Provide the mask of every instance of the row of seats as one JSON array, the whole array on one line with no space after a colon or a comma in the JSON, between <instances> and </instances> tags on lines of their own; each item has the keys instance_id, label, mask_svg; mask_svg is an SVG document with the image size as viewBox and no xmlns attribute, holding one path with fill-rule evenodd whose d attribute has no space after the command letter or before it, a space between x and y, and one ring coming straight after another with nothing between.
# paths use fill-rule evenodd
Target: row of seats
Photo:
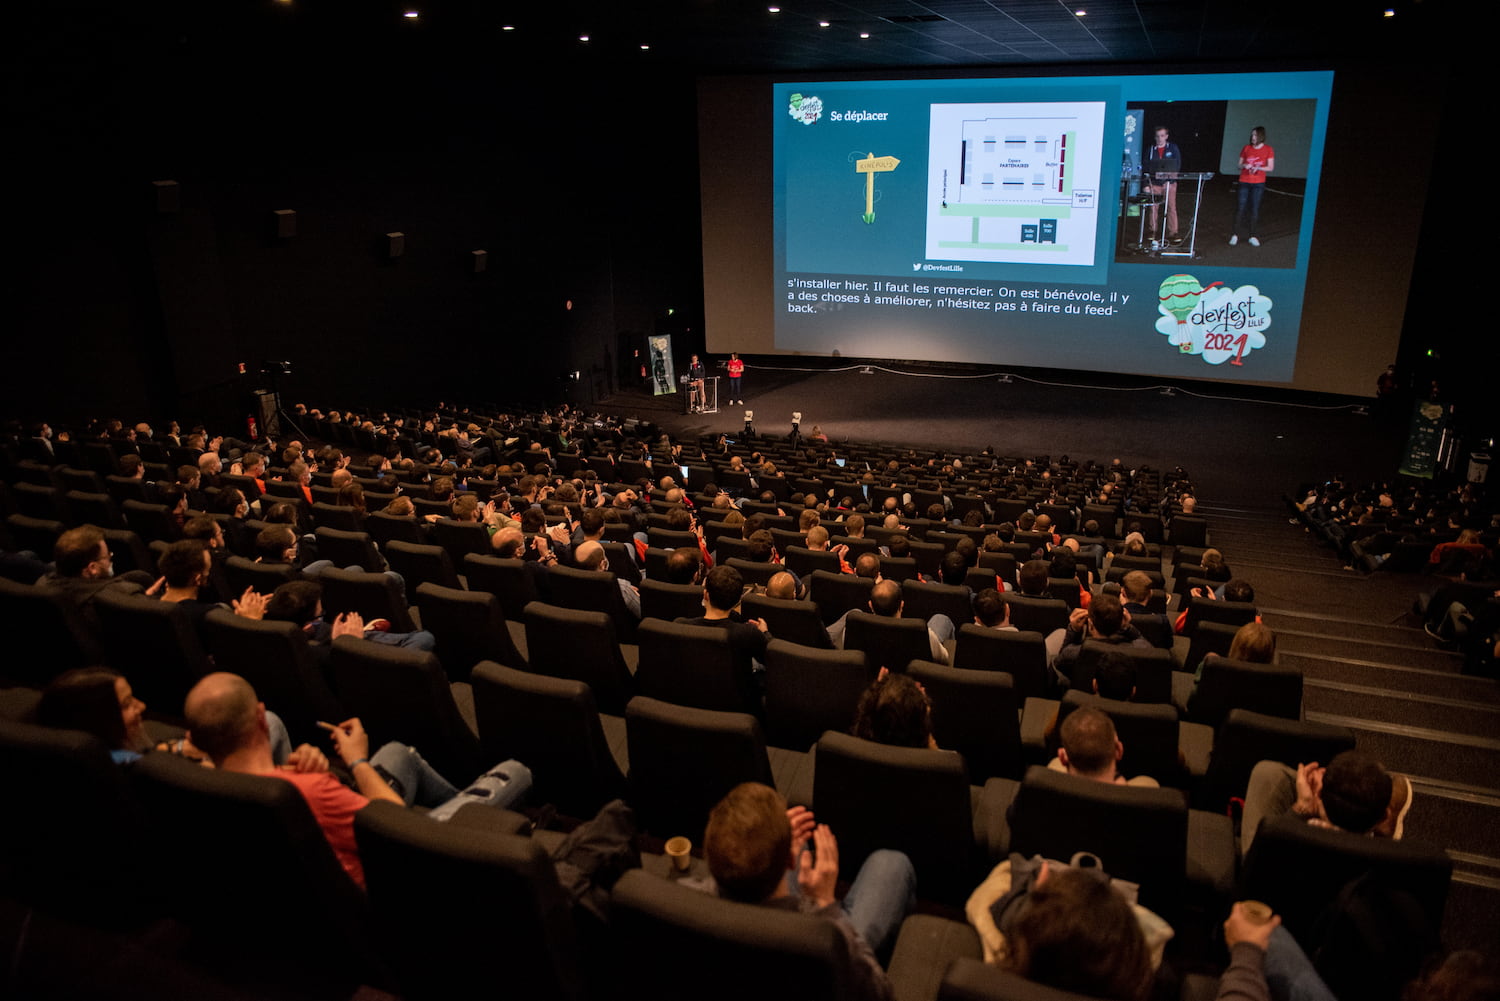
<instances>
[{"instance_id":1,"label":"row of seats","mask_svg":"<svg viewBox=\"0 0 1500 1001\"><path fill-rule=\"evenodd\" d=\"M1125 791L1107 787L1085 788L1079 781L1038 771L1025 773L1025 777L987 778L979 793L965 754L882 748L833 731L819 737L815 767L791 768L778 776L763 738L761 743L768 768L762 768L753 748L756 728L770 730L770 674L764 721L754 714L694 707L629 691L623 709L630 754L627 769L616 767L626 791L640 809L649 829L673 833L693 829L694 819L672 815L688 792L711 803L708 791L712 783L726 782L735 768L748 765L758 778L786 787L811 776L812 794L820 819L834 824L843 841L854 838L845 850L849 868L860 855L863 830L873 830L868 842L882 848L887 841L905 847L922 859L918 872L943 891L936 899L958 900L1001 847L1025 848L1035 844L1039 850L1056 857L1070 832L1078 837L1105 829L1118 836L1118 848L1109 864L1127 879L1126 872L1149 874L1160 889L1152 889L1153 901L1167 913L1202 905L1209 899L1221 901L1229 890L1222 877L1223 819L1189 810L1181 791L1159 789L1150 802L1140 796L1089 806L1091 793L1118 795ZM532 750L543 761L541 747L557 744L557 732L576 733L593 725L601 735L609 724L584 701L573 730L544 727L547 682L557 682L570 686L568 698L576 706L582 698L594 699L594 685L537 672L550 668L543 642L533 642L533 623L545 623L551 610L530 602L520 609L525 621L529 672L482 663L472 673L476 714L481 704L481 693L494 681L506 694L502 701L511 715L502 729L508 741L526 733L523 716L536 726ZM664 943L716 942L709 927L719 920L731 920L721 901L674 899L658 882L636 886L642 879L630 876L621 883L617 899L626 918L616 932L622 941L630 941L637 952L649 941L658 949ZM705 979L684 983L677 972L662 972L661 965L638 957L611 964L626 977L652 978L628 982L658 985L665 996L686 996L695 987L700 993ZM415 691L396 671L396 663L405 658L405 651L381 651L390 673L381 675L382 668L360 668L379 682L365 697L375 699L390 695L393 687L404 693ZM746 955L746 931L729 923L718 947L737 962L724 961L717 969L739 969ZM418 901L428 906L435 878L415 882L403 901L408 926ZM955 680L945 676L942 665L909 662L906 668L932 686ZM652 936L629 940L632 907L650 910ZM1220 743L1226 755L1231 747L1259 757L1277 757L1275 753L1265 753L1240 731L1229 730L1234 739ZM1012 694L1016 686L1015 677L989 669L984 679L998 700L1009 681ZM911 829L925 812L930 812L940 830L939 845L924 840L929 831ZM857 662L845 652L845 665L868 681L871 664L861 655ZM1010 711L973 712L974 721L1015 718L1013 694ZM674 633L663 624L647 623L641 632L669 641ZM653 793L644 791L653 775L664 776L662 803L653 802ZM414 714L422 698L408 696L395 698L404 716ZM1326 746L1312 750L1304 742L1288 754L1293 762L1310 753L1329 753ZM563 656L556 673L577 672L580 659L576 656ZM351 656L350 647L362 645L352 640L338 642L334 651L335 661ZM667 678L664 692L676 699L683 697L679 678ZM417 600L424 626L427 622L430 595L419 591ZM547 782L557 784L556 773L547 765L548 778L537 772L539 795ZM1181 864L1176 866L1179 822L1186 835ZM1231 712L1224 726L1243 725L1247 714ZM376 820L361 816L361 845L365 845L365 831ZM826 966L837 952L823 949L818 961ZM176 766L147 758L147 766L166 770ZM371 907L378 907L379 894L372 875ZM184 776L179 781L195 788L202 776ZM733 922L753 922L754 916L741 913L732 915ZM339 697L344 696L344 676L335 669ZM700 759L716 765L702 770L711 774L698 778ZM409 722L393 716L392 723L412 733ZM425 863L407 859L405 866L439 865L430 858ZM558 621L575 623L567 632L577 633L577 620L564 615ZM576 760L565 769L571 775L583 770ZM587 746L591 738L576 737L567 743ZM1267 900L1279 900L1269 889L1256 894ZM516 691L531 689L531 701L523 700ZM358 691L360 679L349 679L349 691ZM963 729L956 720L944 731L951 733ZM638 664L631 683L639 685L642 681ZM646 682L653 684L663 680L647 671ZM533 996L547 996L551 990L545 987L536 989ZM442 855L433 846L423 846L424 853ZM1277 910L1290 910L1293 904L1276 902ZM613 642L614 649L624 658L629 652ZM679 965L698 970L696 959ZM185 807L174 818L184 820L189 816ZM844 834L846 828L860 828L861 834ZM429 680L427 690L436 694L437 685ZM1150 831L1134 842L1136 830ZM637 654L644 658L646 643L641 643ZM967 865L967 872L955 873L961 862ZM378 845L378 835L371 835L369 845ZM595 740L595 751L609 739ZM456 840L467 845L473 841L465 836ZM556 943L543 935L542 939L548 946ZM1006 804L1016 805L1014 813L1004 808ZM414 971L407 976L418 979L422 973ZM1305 731L1296 730L1294 738L1305 736ZM972 851L954 848L973 844ZM532 763L526 752L516 755ZM1291 836L1309 833L1298 828ZM528 955L544 956L546 949ZM772 949L766 953L774 958L778 950ZM745 752L747 738L753 751ZM788 699L802 705L801 697ZM1245 876L1255 870L1247 865ZM1232 882L1233 857L1229 863ZM542 636L540 624L534 634ZM950 746L940 735L940 744ZM733 986L725 992L733 997ZM893 970L901 965L893 960Z\"/></svg>"},{"instance_id":2,"label":"row of seats","mask_svg":"<svg viewBox=\"0 0 1500 1001\"><path fill-rule=\"evenodd\" d=\"M583 997L602 975L609 986L599 997L646 988L654 996L685 997L704 988L698 973L736 973L715 996L746 997L738 972L761 986L764 967L803 971L792 996L840 997L848 957L829 943L827 925L722 901L671 884L656 858L615 884L608 932L575 923L547 853L558 841L517 818L470 807L445 826L383 803L372 804L356 818L356 833L369 886L368 899L355 892L294 788L271 779L207 771L167 755L149 755L126 775L92 737L0 722L0 761L20 781L20 801L38 805L0 832L12 891L36 905L92 920L146 921L161 913L175 916L241 963L272 936L279 943L246 978L274 976L288 963L305 964L317 980L396 985L410 997L445 997L488 985L529 997ZM1218 914L1231 894L1269 901L1294 931L1304 930L1336 888L1372 866L1413 892L1429 916L1442 914L1450 865L1445 855L1404 844L1344 837L1287 820L1264 827L1237 881L1228 819L1190 809L1178 791L1110 787L1035 767L1020 781L996 779L975 791L954 752L886 747L830 732L819 740L813 808L839 834L841 868L850 873L871 850L896 846L914 858L923 898L956 905L1005 851L1065 857L1080 849L1102 853L1113 875L1142 884L1142 901L1188 933L1201 913ZM638 696L626 710L634 751L628 793L643 823L693 832L698 822L673 815L687 798L711 802L738 781L773 779L732 747L755 728L752 718L690 710ZM929 916L909 919L890 965L904 997L964 996L939 992L944 977L977 976L984 998L1019 997L1005 980L951 960L977 957L977 942L968 928ZM322 914L317 937L286 936L280 916ZM508 669L486 663L474 675L506 684ZM505 942L498 967L470 961ZM127 888L135 907L102 915ZM235 874L231 886L202 876L229 866ZM661 802L640 787L659 781ZM117 832L101 845L97 830Z\"/></svg>"}]
</instances>

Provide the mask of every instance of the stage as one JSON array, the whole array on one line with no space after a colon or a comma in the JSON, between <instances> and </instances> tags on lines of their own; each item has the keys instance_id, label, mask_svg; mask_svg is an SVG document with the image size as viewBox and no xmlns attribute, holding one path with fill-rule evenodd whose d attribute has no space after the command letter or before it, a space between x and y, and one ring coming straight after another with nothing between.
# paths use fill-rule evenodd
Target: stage
<instances>
[{"instance_id":1,"label":"stage","mask_svg":"<svg viewBox=\"0 0 1500 1001\"><path fill-rule=\"evenodd\" d=\"M856 365L841 371L799 369L795 358L775 367L746 367L743 406L725 406L729 382L720 369L720 412L706 415L684 414L682 394L653 397L636 389L614 394L597 405L603 412L647 419L680 438L723 432L737 438L743 433L745 409L753 410L758 435L784 437L791 431L791 413L801 411L803 436L819 425L831 444L881 442L973 453L990 446L1000 455L1069 457L1107 462L1117 457L1130 466L1185 467L1205 501L1258 508L1273 505L1299 482L1340 474L1349 482L1393 478L1405 424L1362 412L1372 401L1282 393L1206 382L1169 384L1111 377L1010 371L1008 383L998 369L990 374L923 366L906 372Z\"/></svg>"}]
</instances>

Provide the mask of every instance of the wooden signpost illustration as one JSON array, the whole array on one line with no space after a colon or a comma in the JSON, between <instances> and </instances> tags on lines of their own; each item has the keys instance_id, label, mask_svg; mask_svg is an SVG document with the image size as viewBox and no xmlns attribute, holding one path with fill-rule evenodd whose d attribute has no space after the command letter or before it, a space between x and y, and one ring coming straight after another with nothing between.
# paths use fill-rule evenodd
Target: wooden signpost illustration
<instances>
[{"instance_id":1,"label":"wooden signpost illustration","mask_svg":"<svg viewBox=\"0 0 1500 1001\"><path fill-rule=\"evenodd\" d=\"M873 207L875 174L879 172L891 172L899 165L900 161L895 156L876 157L872 152L864 159L855 160L857 172L866 174L865 205L864 222L871 225L875 218Z\"/></svg>"}]
</instances>

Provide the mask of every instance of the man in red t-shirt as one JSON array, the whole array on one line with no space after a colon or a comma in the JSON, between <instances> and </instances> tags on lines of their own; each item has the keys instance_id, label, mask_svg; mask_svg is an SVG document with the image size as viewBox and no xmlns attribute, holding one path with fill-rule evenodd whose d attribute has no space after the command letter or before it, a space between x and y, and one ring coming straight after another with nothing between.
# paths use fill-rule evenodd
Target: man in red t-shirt
<instances>
[{"instance_id":1,"label":"man in red t-shirt","mask_svg":"<svg viewBox=\"0 0 1500 1001\"><path fill-rule=\"evenodd\" d=\"M309 744L297 748L284 766L277 767L272 758L265 709L250 684L237 675L221 672L208 675L193 688L184 704L192 740L221 770L279 777L297 786L347 874L362 888L366 884L353 829L353 816L372 799L383 799L405 806L404 801L369 762L368 738L357 718L341 723L332 737L358 788L358 792L348 789L328 769L327 757Z\"/></svg>"},{"instance_id":2,"label":"man in red t-shirt","mask_svg":"<svg viewBox=\"0 0 1500 1001\"><path fill-rule=\"evenodd\" d=\"M1239 159L1239 177L1238 200L1234 231L1228 243L1232 246L1238 244L1242 228L1247 232L1249 245L1257 247L1261 245L1257 235L1259 210L1262 196L1265 190L1266 175L1275 169L1275 151L1265 140L1265 131L1263 127L1255 127L1251 132L1250 143L1241 149Z\"/></svg>"}]
</instances>

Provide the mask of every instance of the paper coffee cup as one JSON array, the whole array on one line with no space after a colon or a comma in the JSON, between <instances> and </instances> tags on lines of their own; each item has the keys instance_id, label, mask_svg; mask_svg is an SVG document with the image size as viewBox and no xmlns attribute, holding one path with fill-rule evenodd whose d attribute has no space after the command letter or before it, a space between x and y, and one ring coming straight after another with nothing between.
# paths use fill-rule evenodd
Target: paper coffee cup
<instances>
[{"instance_id":1,"label":"paper coffee cup","mask_svg":"<svg viewBox=\"0 0 1500 1001\"><path fill-rule=\"evenodd\" d=\"M1247 920L1256 925L1263 925L1269 922L1273 916L1272 908L1264 902L1253 900L1241 901L1242 913Z\"/></svg>"},{"instance_id":2,"label":"paper coffee cup","mask_svg":"<svg viewBox=\"0 0 1500 1001\"><path fill-rule=\"evenodd\" d=\"M665 844L665 851L672 863L674 869L681 872L686 872L690 868L692 844L689 838L681 836L670 838Z\"/></svg>"}]
</instances>

